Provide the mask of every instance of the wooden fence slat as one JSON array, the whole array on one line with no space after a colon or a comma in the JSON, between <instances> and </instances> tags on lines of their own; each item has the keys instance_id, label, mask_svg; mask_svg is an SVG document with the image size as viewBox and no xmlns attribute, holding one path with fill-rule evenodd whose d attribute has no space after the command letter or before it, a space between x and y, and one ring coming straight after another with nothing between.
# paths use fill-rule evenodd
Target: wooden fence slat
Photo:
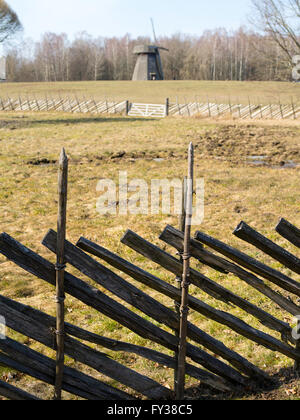
<instances>
[{"instance_id":1,"label":"wooden fence slat","mask_svg":"<svg viewBox=\"0 0 300 420\"><path fill-rule=\"evenodd\" d=\"M265 288L269 295L272 297L277 296L276 303L282 302L279 298L283 299L284 304L283 306L287 308L292 307L292 314L298 307L290 302L290 301L277 294L264 285L263 281L254 276L252 273L247 272L236 265L224 259L209 252L203 248L202 244L194 240L191 240L192 247L191 248L192 255L203 264L219 270L227 274L231 272L236 275L261 291ZM291 327L286 323L274 317L257 306L227 290L222 289L229 294L228 301L241 308L258 319L259 319L262 324L289 337L291 336ZM167 226L159 238L166 243L172 246L180 252L182 252L183 246L183 237L181 232L171 226Z\"/></svg>"},{"instance_id":2,"label":"wooden fence slat","mask_svg":"<svg viewBox=\"0 0 300 420\"><path fill-rule=\"evenodd\" d=\"M276 292L268 286L259 278L235 264L204 249L202 244L196 240L192 240L192 255L203 264L221 269L226 273L232 273L263 294L280 306L280 307L293 315L298 315L299 311L299 307L288 299ZM256 315L262 324L280 332L284 335L286 339L291 339L291 327L286 323L277 319L268 313L266 318L264 312L260 309L260 316ZM167 226L159 238L176 249L180 252L182 251L182 233L171 226ZM249 302L247 306L252 306Z\"/></svg>"},{"instance_id":3,"label":"wooden fence slat","mask_svg":"<svg viewBox=\"0 0 300 420\"><path fill-rule=\"evenodd\" d=\"M300 274L300 259L295 256L289 252L285 249L279 246L255 230L244 222L241 222L234 231L234 235L239 238L253 245L274 259L278 261L286 267L298 274ZM299 285L300 288L300 282Z\"/></svg>"},{"instance_id":4,"label":"wooden fence slat","mask_svg":"<svg viewBox=\"0 0 300 420\"><path fill-rule=\"evenodd\" d=\"M69 335L77 338L103 347L116 352L129 352L164 366L174 369L176 364L175 359L157 351L140 346L118 341L95 334L74 325L66 323L65 328L66 333ZM20 312L25 314L34 320L40 322L50 329L55 328L55 318L48 315L40 311L12 300L0 295L0 302L5 304ZM234 390L233 386L223 379L208 372L187 363L187 374L216 389L223 391L227 391Z\"/></svg>"},{"instance_id":5,"label":"wooden fence slat","mask_svg":"<svg viewBox=\"0 0 300 420\"><path fill-rule=\"evenodd\" d=\"M195 239L204 244L210 247L234 261L240 265L259 275L286 290L300 297L300 284L289 277L278 271L241 252L236 249L221 242L203 233L198 231L195 235Z\"/></svg>"},{"instance_id":6,"label":"wooden fence slat","mask_svg":"<svg viewBox=\"0 0 300 420\"><path fill-rule=\"evenodd\" d=\"M0 395L8 399L18 401L23 401L38 400L40 399L7 383L1 380L0 381Z\"/></svg>"},{"instance_id":7,"label":"wooden fence slat","mask_svg":"<svg viewBox=\"0 0 300 420\"><path fill-rule=\"evenodd\" d=\"M295 360L300 358L299 352L289 345L285 344L271 336L256 329L250 326L236 317L228 313L221 311L219 311L199 300L197 310L209 318L229 327L234 331L257 343L262 345L271 350L280 352ZM122 242L143 255L145 255L145 249L148 248L146 253L148 258L158 263L175 274L182 269L182 265L179 260L174 259L173 257L151 244L147 248L147 242L130 231L127 232L122 240ZM198 275L197 271L191 269L190 279L193 284L195 284L195 279Z\"/></svg>"},{"instance_id":8,"label":"wooden fence slat","mask_svg":"<svg viewBox=\"0 0 300 420\"><path fill-rule=\"evenodd\" d=\"M159 399L170 395L170 391L153 380L130 369L113 360L106 355L95 350L68 336L65 336L65 353L75 360L93 368L99 372L131 388L152 399ZM53 334L42 323L35 321L28 317L23 313L21 314L7 305L2 303L0 310L1 315L5 317L7 326L12 329L43 344L49 348L53 348Z\"/></svg>"},{"instance_id":9,"label":"wooden fence slat","mask_svg":"<svg viewBox=\"0 0 300 420\"><path fill-rule=\"evenodd\" d=\"M282 218L279 222L275 229L279 234L290 242L297 247L300 248L300 230L295 226L290 223L286 220Z\"/></svg>"},{"instance_id":10,"label":"wooden fence slat","mask_svg":"<svg viewBox=\"0 0 300 420\"><path fill-rule=\"evenodd\" d=\"M1 352L0 357L0 362L9 367L24 374L54 386L55 361L33 350L28 347L9 338L5 340L1 340L0 345ZM70 367L65 367L65 373L63 381L63 389L68 392L79 397L89 399L107 399L112 400L117 399L124 400L133 399L133 397L126 393L110 386Z\"/></svg>"},{"instance_id":11,"label":"wooden fence slat","mask_svg":"<svg viewBox=\"0 0 300 420\"><path fill-rule=\"evenodd\" d=\"M78 248L66 241L65 246L65 253L66 261L105 288L117 296L159 322L164 324L173 329L176 330L178 326L178 321L175 313L124 280L111 271L94 260ZM195 341L219 355L243 372L251 375L264 376L264 373L241 356L227 348L224 344L205 333L194 325L189 322L188 329L188 336ZM233 325L239 332L247 329L247 335L254 335L262 340L261 334L255 334L254 329L249 329L239 320L229 314L225 314L199 301L198 307L201 307L201 313L226 325ZM42 243L53 252L56 252L56 233L50 230L44 239ZM276 345L274 339L272 345Z\"/></svg>"},{"instance_id":12,"label":"wooden fence slat","mask_svg":"<svg viewBox=\"0 0 300 420\"><path fill-rule=\"evenodd\" d=\"M77 246L109 263L111 265L129 275L136 280L180 302L180 294L176 288L147 272L137 267L116 255L84 238L80 238L77 244ZM262 324L283 334L291 339L291 335L292 329L288 324L275 318L254 305L242 299L237 296L237 300L233 299L232 302L258 318L262 323ZM199 307L198 305L199 301L190 295L189 304L191 308L197 311ZM179 243L175 247L178 251L182 252L182 241L180 238ZM166 240L166 234L161 238L171 245L173 245L170 240ZM195 255L194 248L195 241L192 240L192 255ZM179 234L182 239L182 233L178 231Z\"/></svg>"},{"instance_id":13,"label":"wooden fence slat","mask_svg":"<svg viewBox=\"0 0 300 420\"><path fill-rule=\"evenodd\" d=\"M173 351L178 347L178 339L174 336L154 325L136 314L76 277L66 272L65 275L65 288L66 292L103 314L118 322L125 327L142 337L148 339L165 347ZM26 271L55 286L55 266L8 235L4 233L0 235L0 252L10 260ZM198 363L211 372L215 374L239 384L244 385L247 383L246 379L236 370L197 347L189 344L188 349L188 355L194 362Z\"/></svg>"}]
</instances>

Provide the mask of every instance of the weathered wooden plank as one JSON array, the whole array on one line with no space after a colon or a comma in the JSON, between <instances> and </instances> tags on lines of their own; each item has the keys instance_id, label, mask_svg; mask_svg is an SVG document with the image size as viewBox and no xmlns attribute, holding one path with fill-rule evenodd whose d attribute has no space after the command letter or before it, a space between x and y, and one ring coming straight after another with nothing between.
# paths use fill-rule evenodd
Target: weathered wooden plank
<instances>
[{"instance_id":1,"label":"weathered wooden plank","mask_svg":"<svg viewBox=\"0 0 300 420\"><path fill-rule=\"evenodd\" d=\"M103 337L80 328L69 323L65 323L65 329L66 333L72 336L91 343L96 344L116 352L120 351L132 353L167 367L174 369L176 364L175 359L162 353L144 347L126 343ZM19 312L31 318L36 321L40 322L50 330L55 327L55 318L48 315L40 311L12 300L0 295L0 302L8 305ZM206 371L200 369L187 363L187 374L216 389L223 391L227 391L234 390L234 387L228 382L221 378Z\"/></svg>"},{"instance_id":2,"label":"weathered wooden plank","mask_svg":"<svg viewBox=\"0 0 300 420\"><path fill-rule=\"evenodd\" d=\"M173 351L177 348L178 344L177 338L144 319L81 280L66 272L65 275L65 289L67 293L112 319L144 338L159 344ZM55 269L54 265L15 240L7 234L4 233L0 235L0 252L16 264L26 271L55 286ZM188 355L192 360L201 365L208 370L222 377L242 385L247 384L247 380L238 372L230 366L212 356L199 348L189 344L188 349Z\"/></svg>"},{"instance_id":3,"label":"weathered wooden plank","mask_svg":"<svg viewBox=\"0 0 300 420\"><path fill-rule=\"evenodd\" d=\"M170 391L153 380L130 369L113 360L106 355L95 350L68 336L65 336L65 353L74 359L95 369L99 372L131 388L152 399L159 399L170 395ZM50 348L53 348L53 333L41 323L33 320L32 318L20 313L2 302L0 310L0 314L5 317L7 326L12 329L45 345Z\"/></svg>"},{"instance_id":4,"label":"weathered wooden plank","mask_svg":"<svg viewBox=\"0 0 300 420\"><path fill-rule=\"evenodd\" d=\"M146 272L107 250L83 238L81 238L78 243L79 246L94 255L106 261L111 265L129 275L136 280L180 302L180 292L174 287L156 277L151 274ZM274 326L281 329L281 333L288 336L291 341L294 342L291 337L291 329L288 324L282 322L274 318ZM193 309L197 311L199 310L199 303L202 306L200 301L190 295L189 300L189 306ZM182 233L178 231L178 232L182 238ZM193 252L193 241L192 242L192 254ZM149 255L154 253L150 251ZM142 249L140 245L138 248ZM273 325L272 321L270 325Z\"/></svg>"},{"instance_id":5,"label":"weathered wooden plank","mask_svg":"<svg viewBox=\"0 0 300 420\"><path fill-rule=\"evenodd\" d=\"M271 350L280 352L295 360L300 359L300 354L292 347L283 343L279 340L250 326L238 318L226 312L216 310L216 309L199 301L197 311L201 313L209 318L229 327L234 331L257 343L262 345ZM165 252L154 245L148 243L137 235L130 231L127 232L122 240L122 242L143 255L158 263L165 268L173 272L180 270L181 263ZM190 279L194 284L194 279L198 272L192 269Z\"/></svg>"},{"instance_id":6,"label":"weathered wooden plank","mask_svg":"<svg viewBox=\"0 0 300 420\"><path fill-rule=\"evenodd\" d=\"M10 400L23 401L38 400L40 399L7 383L1 380L0 381L0 395Z\"/></svg>"},{"instance_id":7,"label":"weathered wooden plank","mask_svg":"<svg viewBox=\"0 0 300 420\"><path fill-rule=\"evenodd\" d=\"M40 372L36 370L24 365L24 362L17 362L16 360L1 353L0 354L0 363L8 367L26 375L49 384L49 385L53 385L53 381L52 377L41 374ZM76 389L67 385L63 384L63 388L62 389L72 394L88 400L98 400L99 398L92 394L90 394L81 390Z\"/></svg>"},{"instance_id":8,"label":"weathered wooden plank","mask_svg":"<svg viewBox=\"0 0 300 420\"><path fill-rule=\"evenodd\" d=\"M175 313L123 279L97 262L78 248L66 240L65 247L65 253L66 261L71 264L83 273L114 294L159 322L164 324L173 329L176 330L178 326L178 321ZM193 340L219 355L243 372L251 375L255 375L263 377L265 374L241 356L227 348L224 344L205 333L194 325L190 323L188 325L188 336ZM229 314L225 314L199 301L199 305L203 314L217 320L221 320L228 325L234 324L239 331L245 329L244 323ZM43 244L55 253L56 251L56 233L50 230L44 239ZM246 333L253 335L254 329L248 329Z\"/></svg>"},{"instance_id":9,"label":"weathered wooden plank","mask_svg":"<svg viewBox=\"0 0 300 420\"><path fill-rule=\"evenodd\" d=\"M279 234L290 242L297 247L300 248L300 230L295 226L290 223L286 220L282 218L276 227L276 230Z\"/></svg>"},{"instance_id":10,"label":"weathered wooden plank","mask_svg":"<svg viewBox=\"0 0 300 420\"><path fill-rule=\"evenodd\" d=\"M245 254L234 248L221 242L202 232L196 232L195 239L222 254L244 267L268 280L282 288L300 297L300 284L289 277L274 269Z\"/></svg>"},{"instance_id":11,"label":"weathered wooden plank","mask_svg":"<svg viewBox=\"0 0 300 420\"><path fill-rule=\"evenodd\" d=\"M153 261L160 265L162 260L165 268L179 277L182 270L182 264L174 257L158 248L136 234L129 229L125 234L121 240L122 243L130 247L147 258L149 258ZM224 293L218 291L221 290L219 285L200 273L195 274L193 270L191 276L191 281L202 290L210 296L223 302L227 304L229 303L227 297L224 297Z\"/></svg>"},{"instance_id":12,"label":"weathered wooden plank","mask_svg":"<svg viewBox=\"0 0 300 420\"><path fill-rule=\"evenodd\" d=\"M9 367L17 371L54 386L55 364L53 360L11 339L7 338L6 340L1 340L0 345L0 349L5 353L0 353L0 362ZM64 390L72 394L88 400L131 400L134 398L126 393L116 389L104 383L71 368L65 366L65 373L62 386Z\"/></svg>"},{"instance_id":13,"label":"weathered wooden plank","mask_svg":"<svg viewBox=\"0 0 300 420\"><path fill-rule=\"evenodd\" d=\"M251 286L262 293L288 312L294 315L299 315L299 307L289 300L280 294L274 291L262 281L262 280L251 273L246 271L237 265L204 249L202 244L195 240L191 240L192 249L191 250L193 256L204 264L209 263L212 265L218 266L225 272L234 274ZM260 320L262 324L283 334L289 339L291 339L292 328L288 324L276 318L248 302L243 300L236 302L235 295L231 301L235 305L240 307ZM181 232L171 226L167 226L159 238L168 244L172 246L180 252L182 252L183 237Z\"/></svg>"},{"instance_id":14,"label":"weathered wooden plank","mask_svg":"<svg viewBox=\"0 0 300 420\"><path fill-rule=\"evenodd\" d=\"M300 259L295 256L286 250L256 231L254 229L244 222L241 222L234 231L234 235L239 238L253 245L285 266L296 273L300 275Z\"/></svg>"}]
</instances>

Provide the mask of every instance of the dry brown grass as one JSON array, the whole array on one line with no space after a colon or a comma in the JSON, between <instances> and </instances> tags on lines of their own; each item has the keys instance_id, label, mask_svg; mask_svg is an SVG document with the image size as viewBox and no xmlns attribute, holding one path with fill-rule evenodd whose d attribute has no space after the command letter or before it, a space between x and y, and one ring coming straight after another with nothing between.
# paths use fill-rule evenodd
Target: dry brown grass
<instances>
[{"instance_id":1,"label":"dry brown grass","mask_svg":"<svg viewBox=\"0 0 300 420\"><path fill-rule=\"evenodd\" d=\"M299 148L300 124L296 122L272 122L256 123L216 122L194 118L173 118L158 120L111 117L76 116L65 114L27 114L1 113L0 118L0 213L0 231L6 232L52 261L54 257L39 244L47 230L56 227L56 195L57 167L53 162L57 160L61 147L65 147L70 158L70 176L68 218L68 239L74 242L82 235L108 248L167 281L173 283L173 276L121 245L119 241L126 229L130 228L150 241L162 246L157 237L167 223L177 225L177 218L171 215L152 216L102 217L96 212L96 184L102 178L117 179L119 170L127 170L129 179L138 178L146 179L184 177L186 170L186 153L188 142L193 141L196 147L196 176L206 178L205 221L200 229L257 257L297 279L292 273L261 253L232 236L231 232L242 219L297 255L296 250L273 231L279 217L284 217L300 227L299 194L299 168L281 169L279 162L290 160L300 164ZM53 289L0 257L1 293L54 315ZM262 368L273 371L291 366L292 362L285 357L260 347L196 313L191 313L191 319L199 326ZM67 297L67 320L99 334L137 344L150 344L72 298ZM290 317L261 295L234 277L219 274L210 269L196 265L203 273L281 319L292 321ZM165 385L172 386L172 373L143 360L119 353L118 360L152 377ZM193 295L220 309L230 311L252 325L271 332L258 324L257 320L237 308L232 309L192 287ZM266 155L268 166L256 167L247 163L248 156ZM142 287L169 307L173 306L171 300ZM33 347L53 356L53 354L41 346L29 341ZM34 385L22 377L18 382L30 389ZM126 152L125 157L113 159L113 155L121 150ZM50 392L42 387L37 393L47 398ZM23 342L27 340L18 334L12 334ZM68 359L68 363L73 367L76 363ZM161 163L153 160L158 157L162 158ZM162 350L158 345L150 345L156 349ZM188 385L193 385L195 381L189 380Z\"/></svg>"},{"instance_id":2,"label":"dry brown grass","mask_svg":"<svg viewBox=\"0 0 300 420\"><path fill-rule=\"evenodd\" d=\"M299 84L286 82L255 82L207 81L178 81L142 82L123 81L119 82L111 81L100 81L96 82L66 82L44 83L11 83L1 84L1 88L0 97L8 95L15 97L22 95L34 95L42 97L48 95L59 96L74 95L101 98L107 97L111 99L128 100L135 102L158 103L164 103L168 96L172 102L176 102L176 97L180 103L186 103L184 101L195 102L196 98L201 101L206 102L208 96L211 102L228 103L230 97L232 103L238 103L247 104L250 97L251 103L260 104L278 103L279 99L284 103L291 104L291 98L298 103L300 102L300 88Z\"/></svg>"}]
</instances>

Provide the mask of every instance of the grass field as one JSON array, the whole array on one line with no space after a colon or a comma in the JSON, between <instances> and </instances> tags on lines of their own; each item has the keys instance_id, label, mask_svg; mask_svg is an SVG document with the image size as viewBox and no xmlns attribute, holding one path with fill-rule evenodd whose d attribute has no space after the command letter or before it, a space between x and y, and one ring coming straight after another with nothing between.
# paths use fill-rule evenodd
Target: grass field
<instances>
[{"instance_id":1,"label":"grass field","mask_svg":"<svg viewBox=\"0 0 300 420\"><path fill-rule=\"evenodd\" d=\"M70 159L68 222L68 239L75 243L81 235L94 241L174 285L174 277L122 245L118 242L126 229L130 228L153 243L165 247L157 238L167 224L178 225L177 218L171 215L114 217L100 216L95 209L99 194L96 190L97 182L103 178L118 179L119 171L127 170L129 179L142 178L149 182L153 179L183 177L186 172L186 154L188 143L192 140L196 148L196 177L205 177L205 219L203 225L194 227L214 236L281 270L297 280L295 275L252 247L235 238L231 233L242 219L282 246L297 254L296 250L273 231L279 218L284 217L300 227L299 167L283 169L286 162L300 163L300 122L224 122L191 118L172 118L160 120L107 117L45 113L0 113L0 232L4 231L53 262L53 256L39 243L50 228L56 229L57 195L57 161L61 148L65 147ZM1 294L54 315L53 288L24 272L0 256ZM292 366L292 362L285 357L260 347L198 314L191 312L191 318L198 326L250 360L254 364L282 378ZM66 320L105 336L141 345L149 343L85 306L74 298L67 297ZM292 318L267 299L231 275L224 275L192 262L204 274L281 319L292 322ZM118 360L169 387L173 386L172 372L136 357L119 353ZM257 320L237 308L231 308L192 287L192 294L219 309L229 311L251 325L269 333L268 329L260 325ZM253 395L246 398L267 398L300 399L300 386L291 379L275 393ZM44 398L51 398L51 388L17 375L16 384ZM13 332L12 336L51 356L53 352ZM153 296L173 309L173 301L144 287ZM97 94L96 84L77 83L78 91L86 89ZM177 82L172 85L187 94L192 85ZM253 165L253 156L265 156L265 166ZM5 92L12 94L17 92L19 85L3 85ZM222 91L227 87L225 83L216 86L215 94ZM30 90L41 93L43 85L33 85ZM166 90L157 95L157 103L167 95ZM69 89L68 84L58 85L53 90ZM128 92L125 82L119 85L124 95ZM196 382L188 378L187 387L193 387ZM149 89L149 100L155 99L155 94ZM86 372L101 378L99 374L87 369ZM69 365L78 367L77 363L67 359ZM151 344L152 348L162 350L160 346ZM136 89L136 96L141 95L142 90ZM114 354L104 350L115 358Z\"/></svg>"},{"instance_id":2,"label":"grass field","mask_svg":"<svg viewBox=\"0 0 300 420\"><path fill-rule=\"evenodd\" d=\"M79 96L93 96L97 99L106 97L111 99L122 100L129 100L133 102L160 103L164 103L168 96L172 102L186 103L184 102L195 102L196 98L200 101L206 102L208 97L211 102L228 103L229 99L234 103L248 104L249 99L253 104L267 104L272 103L276 104L279 100L283 103L290 104L292 99L295 103L300 103L300 85L295 83L281 82L236 82L222 81L218 82L202 81L176 81L150 82L133 82L129 81L119 82L100 82L68 82L46 83L26 83L0 84L0 97L7 95L15 97L19 95L33 95L45 97L45 94L56 96L61 95L61 97L75 94Z\"/></svg>"}]
</instances>

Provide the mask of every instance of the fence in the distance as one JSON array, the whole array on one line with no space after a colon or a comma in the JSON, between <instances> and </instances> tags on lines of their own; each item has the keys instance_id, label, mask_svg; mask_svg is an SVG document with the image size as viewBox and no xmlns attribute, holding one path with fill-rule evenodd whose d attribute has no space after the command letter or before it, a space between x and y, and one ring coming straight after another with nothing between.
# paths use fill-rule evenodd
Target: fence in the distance
<instances>
[{"instance_id":1,"label":"fence in the distance","mask_svg":"<svg viewBox=\"0 0 300 420\"><path fill-rule=\"evenodd\" d=\"M28 97L24 98L20 97L16 98L5 97L7 98L0 97L0 111L36 111L51 112L51 111L71 113L114 114L120 114L126 111L126 101L118 102L110 100L104 100L98 101L91 99L74 97L54 98L50 97L40 98L30 98Z\"/></svg>"},{"instance_id":2,"label":"fence in the distance","mask_svg":"<svg viewBox=\"0 0 300 420\"><path fill-rule=\"evenodd\" d=\"M210 101L209 99L205 102L198 101L185 103L171 103L168 98L164 104L155 104L137 103L127 100L123 101L105 100L96 100L92 98L67 97L59 98L54 98L50 97L38 98L21 97L15 98L5 97L0 97L0 111L27 111L79 113L102 114L124 114L132 117L163 118L170 115L187 117L196 116L207 118L225 118L263 120L295 120L300 118L300 105L292 101L288 104L283 104L279 102L276 104L253 104L249 102L247 105L243 104L231 104L230 101L219 103Z\"/></svg>"}]
</instances>

